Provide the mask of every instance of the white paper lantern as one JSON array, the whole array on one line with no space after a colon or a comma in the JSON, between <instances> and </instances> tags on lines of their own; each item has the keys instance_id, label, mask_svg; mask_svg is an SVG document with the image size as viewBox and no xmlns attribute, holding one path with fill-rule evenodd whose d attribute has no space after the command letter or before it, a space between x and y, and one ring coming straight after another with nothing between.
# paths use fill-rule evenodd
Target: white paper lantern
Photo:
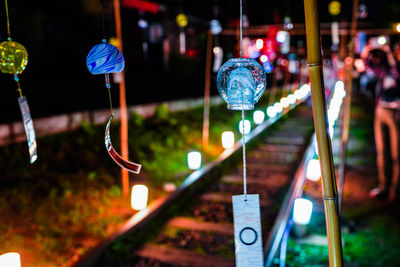
<instances>
[{"instance_id":1,"label":"white paper lantern","mask_svg":"<svg viewBox=\"0 0 400 267\"><path fill-rule=\"evenodd\" d=\"M239 131L241 134L246 134L250 133L251 129L251 124L249 120L244 120L244 133L243 132L243 120L241 120L239 124Z\"/></svg>"},{"instance_id":2,"label":"white paper lantern","mask_svg":"<svg viewBox=\"0 0 400 267\"><path fill-rule=\"evenodd\" d=\"M283 106L280 102L276 102L274 105L275 110L278 114L279 113L283 111Z\"/></svg>"},{"instance_id":3,"label":"white paper lantern","mask_svg":"<svg viewBox=\"0 0 400 267\"><path fill-rule=\"evenodd\" d=\"M135 185L132 187L131 198L131 207L136 210L142 210L146 208L147 207L148 195L148 188L144 185Z\"/></svg>"},{"instance_id":4,"label":"white paper lantern","mask_svg":"<svg viewBox=\"0 0 400 267\"><path fill-rule=\"evenodd\" d=\"M310 217L311 219L313 205L311 201L303 198L297 198L294 203L293 219L294 223L296 223L302 225L307 225L310 221Z\"/></svg>"},{"instance_id":5,"label":"white paper lantern","mask_svg":"<svg viewBox=\"0 0 400 267\"><path fill-rule=\"evenodd\" d=\"M234 144L234 133L231 131L224 131L222 134L222 144L223 148L228 149L232 148Z\"/></svg>"},{"instance_id":6,"label":"white paper lantern","mask_svg":"<svg viewBox=\"0 0 400 267\"><path fill-rule=\"evenodd\" d=\"M0 266L9 267L21 267L21 265L20 254L15 252L10 252L8 253L7 253L0 255Z\"/></svg>"},{"instance_id":7,"label":"white paper lantern","mask_svg":"<svg viewBox=\"0 0 400 267\"><path fill-rule=\"evenodd\" d=\"M277 113L274 106L271 106L267 108L267 114L270 118L275 117Z\"/></svg>"},{"instance_id":8,"label":"white paper lantern","mask_svg":"<svg viewBox=\"0 0 400 267\"><path fill-rule=\"evenodd\" d=\"M253 119L254 123L258 125L262 123L264 121L265 115L263 111L258 110L253 113Z\"/></svg>"},{"instance_id":9,"label":"white paper lantern","mask_svg":"<svg viewBox=\"0 0 400 267\"><path fill-rule=\"evenodd\" d=\"M308 162L306 174L306 178L313 181L317 181L320 179L321 175L320 163L319 160L315 159L312 159Z\"/></svg>"},{"instance_id":10,"label":"white paper lantern","mask_svg":"<svg viewBox=\"0 0 400 267\"><path fill-rule=\"evenodd\" d=\"M200 168L201 166L201 153L196 151L191 151L193 152L189 152L187 157L188 167L190 169L195 170Z\"/></svg>"}]
</instances>

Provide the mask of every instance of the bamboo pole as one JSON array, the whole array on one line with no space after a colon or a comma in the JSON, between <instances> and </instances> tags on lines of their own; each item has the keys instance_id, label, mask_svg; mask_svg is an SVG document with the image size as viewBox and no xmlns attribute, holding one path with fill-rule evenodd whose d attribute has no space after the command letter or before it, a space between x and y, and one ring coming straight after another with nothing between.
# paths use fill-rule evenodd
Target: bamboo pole
<instances>
[{"instance_id":1,"label":"bamboo pole","mask_svg":"<svg viewBox=\"0 0 400 267\"><path fill-rule=\"evenodd\" d=\"M339 219L337 192L334 170L331 142L328 131L327 122L326 99L325 100L324 83L322 69L321 50L318 12L316 0L304 0L306 29L307 49L308 65L311 83L311 88L313 111L315 129L318 146L319 158L321 166L322 182L322 195L324 203L329 255L329 262L330 266L341 267L343 264L342 252L341 235Z\"/></svg>"},{"instance_id":2,"label":"bamboo pole","mask_svg":"<svg viewBox=\"0 0 400 267\"><path fill-rule=\"evenodd\" d=\"M345 81L346 97L344 100L343 117L341 131L341 147L340 152L339 175L338 187L339 193L339 207L341 211L343 196L343 190L346 168L346 155L347 147L349 136L350 120L351 108L352 86L352 73L354 57L354 40L356 35L358 12L358 0L353 0L353 14L350 35L350 43L349 48L348 55L351 60L345 60Z\"/></svg>"},{"instance_id":3,"label":"bamboo pole","mask_svg":"<svg viewBox=\"0 0 400 267\"><path fill-rule=\"evenodd\" d=\"M121 156L127 161L129 156L128 153L128 128L127 117L125 85L125 75L123 70L121 73L121 80L119 84L120 102L120 112L121 128L120 132L121 136ZM114 11L116 31L117 45L118 49L123 53L122 36L121 24L120 5L120 0L113 0L114 7ZM124 198L127 198L129 193L129 171L123 168L121 169L122 187L122 194Z\"/></svg>"},{"instance_id":4,"label":"bamboo pole","mask_svg":"<svg viewBox=\"0 0 400 267\"><path fill-rule=\"evenodd\" d=\"M206 57L205 76L204 100L203 122L202 145L202 150L205 151L207 150L209 139L209 121L210 99L210 86L211 72L211 68L212 50L213 36L209 30L207 37Z\"/></svg>"}]
</instances>

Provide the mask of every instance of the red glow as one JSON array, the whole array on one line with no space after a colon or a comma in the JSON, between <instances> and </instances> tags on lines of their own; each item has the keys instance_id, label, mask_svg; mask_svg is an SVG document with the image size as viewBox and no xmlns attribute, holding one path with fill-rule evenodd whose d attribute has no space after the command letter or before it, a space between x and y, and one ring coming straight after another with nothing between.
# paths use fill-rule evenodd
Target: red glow
<instances>
[{"instance_id":1,"label":"red glow","mask_svg":"<svg viewBox=\"0 0 400 267\"><path fill-rule=\"evenodd\" d=\"M129 8L132 8L147 12L154 13L158 13L159 11L159 5L156 3L151 2L147 1L139 0L123 0L122 2L122 6Z\"/></svg>"}]
</instances>

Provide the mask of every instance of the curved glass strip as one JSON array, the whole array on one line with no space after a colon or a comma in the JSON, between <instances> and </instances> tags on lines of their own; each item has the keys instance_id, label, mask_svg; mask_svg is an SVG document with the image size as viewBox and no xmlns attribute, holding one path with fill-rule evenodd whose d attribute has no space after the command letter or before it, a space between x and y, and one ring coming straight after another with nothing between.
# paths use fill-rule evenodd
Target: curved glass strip
<instances>
[{"instance_id":1,"label":"curved glass strip","mask_svg":"<svg viewBox=\"0 0 400 267\"><path fill-rule=\"evenodd\" d=\"M110 125L113 118L113 115L111 115L107 124L105 132L105 145L108 152L111 158L121 167L133 173L138 174L140 173L141 168L141 164L134 163L129 161L122 158L113 147L111 142L110 133Z\"/></svg>"}]
</instances>

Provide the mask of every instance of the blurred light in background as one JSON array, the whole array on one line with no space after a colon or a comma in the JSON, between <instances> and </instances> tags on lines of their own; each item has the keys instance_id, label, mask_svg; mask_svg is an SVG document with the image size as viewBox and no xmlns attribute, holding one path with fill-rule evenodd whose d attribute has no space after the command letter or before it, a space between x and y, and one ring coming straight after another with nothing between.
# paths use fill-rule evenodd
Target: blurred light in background
<instances>
[{"instance_id":1,"label":"blurred light in background","mask_svg":"<svg viewBox=\"0 0 400 267\"><path fill-rule=\"evenodd\" d=\"M147 207L148 195L148 188L144 185L135 185L132 187L131 198L131 207L135 210L142 210L146 208Z\"/></svg>"},{"instance_id":2,"label":"blurred light in background","mask_svg":"<svg viewBox=\"0 0 400 267\"><path fill-rule=\"evenodd\" d=\"M20 254L15 252L10 252L8 253L7 253L0 255L0 266L3 267L21 267L21 265Z\"/></svg>"},{"instance_id":3,"label":"blurred light in background","mask_svg":"<svg viewBox=\"0 0 400 267\"><path fill-rule=\"evenodd\" d=\"M275 110L278 114L279 113L283 111L283 106L280 102L276 102L274 105Z\"/></svg>"},{"instance_id":4,"label":"blurred light in background","mask_svg":"<svg viewBox=\"0 0 400 267\"><path fill-rule=\"evenodd\" d=\"M247 134L250 133L251 129L251 124L249 120L244 120L244 124L242 119L239 124L239 132L242 134ZM244 133L243 132L243 124L244 126Z\"/></svg>"},{"instance_id":5,"label":"blurred light in background","mask_svg":"<svg viewBox=\"0 0 400 267\"><path fill-rule=\"evenodd\" d=\"M190 169L195 170L200 168L201 166L201 153L196 151L191 151L193 152L189 152L187 157L188 167Z\"/></svg>"},{"instance_id":6,"label":"blurred light in background","mask_svg":"<svg viewBox=\"0 0 400 267\"><path fill-rule=\"evenodd\" d=\"M222 144L223 148L228 149L232 148L234 144L234 133L231 131L224 131L222 134Z\"/></svg>"},{"instance_id":7,"label":"blurred light in background","mask_svg":"<svg viewBox=\"0 0 400 267\"><path fill-rule=\"evenodd\" d=\"M266 112L268 116L269 117L271 118L276 116L277 114L277 113L274 106L271 106L267 108L267 112Z\"/></svg>"},{"instance_id":8,"label":"blurred light in background","mask_svg":"<svg viewBox=\"0 0 400 267\"><path fill-rule=\"evenodd\" d=\"M262 123L264 121L265 115L263 111L258 110L253 113L253 119L254 123L258 125Z\"/></svg>"},{"instance_id":9,"label":"blurred light in background","mask_svg":"<svg viewBox=\"0 0 400 267\"><path fill-rule=\"evenodd\" d=\"M303 198L297 198L294 202L293 219L294 223L300 224L303 225L307 225L310 221L311 218L313 205L311 201Z\"/></svg>"},{"instance_id":10,"label":"blurred light in background","mask_svg":"<svg viewBox=\"0 0 400 267\"><path fill-rule=\"evenodd\" d=\"M313 159L309 160L306 172L306 178L312 181L317 181L320 179L321 175L320 163L318 159Z\"/></svg>"}]
</instances>

